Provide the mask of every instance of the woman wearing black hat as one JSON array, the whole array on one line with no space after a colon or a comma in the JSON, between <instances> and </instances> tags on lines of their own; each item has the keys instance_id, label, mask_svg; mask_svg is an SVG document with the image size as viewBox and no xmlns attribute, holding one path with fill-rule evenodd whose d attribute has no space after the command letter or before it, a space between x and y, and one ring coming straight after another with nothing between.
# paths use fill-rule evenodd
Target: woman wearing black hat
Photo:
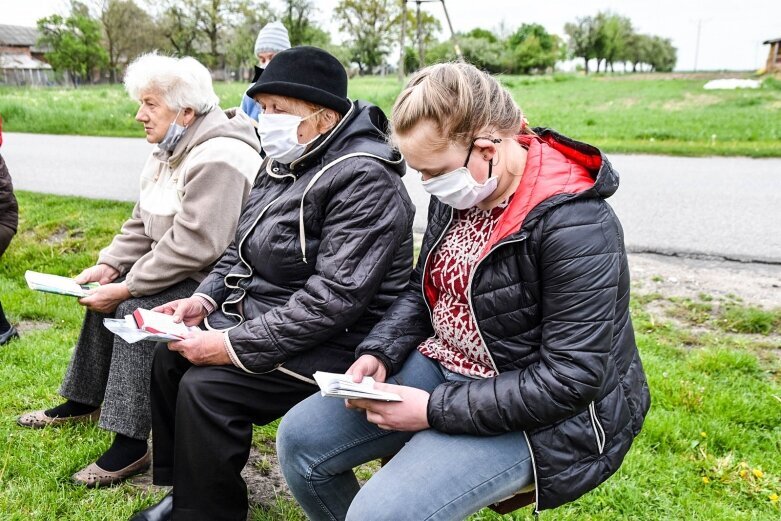
<instances>
[{"instance_id":1,"label":"woman wearing black hat","mask_svg":"<svg viewBox=\"0 0 781 521\"><path fill-rule=\"evenodd\" d=\"M173 492L156 505L132 517L136 520L185 519L190 520L247 519L246 485L239 474L248 459L253 424L265 424L282 416L289 408L318 390L312 377L314 370L344 372L354 360L354 350L406 285L412 268L412 221L415 210L400 179L406 169L402 157L385 142L387 120L379 107L346 98L347 76L340 62L325 51L310 47L299 47L280 52L248 93L264 107L259 130L267 158L242 213L234 241L193 296L156 308L190 325L201 324L206 327L183 341L158 345L153 366L152 403L155 485L173 485Z\"/></svg>"}]
</instances>

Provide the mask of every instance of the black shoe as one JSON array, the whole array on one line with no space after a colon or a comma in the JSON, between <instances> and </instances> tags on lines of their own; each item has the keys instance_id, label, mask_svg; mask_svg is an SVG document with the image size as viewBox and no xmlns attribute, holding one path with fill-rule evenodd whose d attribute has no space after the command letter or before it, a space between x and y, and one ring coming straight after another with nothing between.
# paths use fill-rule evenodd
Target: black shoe
<instances>
[{"instance_id":1,"label":"black shoe","mask_svg":"<svg viewBox=\"0 0 781 521\"><path fill-rule=\"evenodd\" d=\"M158 503L144 510L137 513L131 517L129 521L169 521L172 519L173 501L173 496L171 491Z\"/></svg>"},{"instance_id":2,"label":"black shoe","mask_svg":"<svg viewBox=\"0 0 781 521\"><path fill-rule=\"evenodd\" d=\"M17 329L12 325L9 330L3 333L0 333L0 345L3 345L9 342L15 338L20 338Z\"/></svg>"}]
</instances>

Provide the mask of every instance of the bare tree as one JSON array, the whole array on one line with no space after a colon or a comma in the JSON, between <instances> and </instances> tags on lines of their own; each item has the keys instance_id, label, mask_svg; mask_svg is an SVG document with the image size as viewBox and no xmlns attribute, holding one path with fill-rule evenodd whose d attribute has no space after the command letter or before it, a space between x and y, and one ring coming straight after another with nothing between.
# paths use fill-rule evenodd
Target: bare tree
<instances>
[{"instance_id":1,"label":"bare tree","mask_svg":"<svg viewBox=\"0 0 781 521\"><path fill-rule=\"evenodd\" d=\"M116 83L119 75L129 61L141 53L155 49L164 45L163 35L159 33L151 16L137 5L134 0L101 0L98 5L99 13L98 18L102 25L106 49L108 53L108 65L111 83Z\"/></svg>"}]
</instances>

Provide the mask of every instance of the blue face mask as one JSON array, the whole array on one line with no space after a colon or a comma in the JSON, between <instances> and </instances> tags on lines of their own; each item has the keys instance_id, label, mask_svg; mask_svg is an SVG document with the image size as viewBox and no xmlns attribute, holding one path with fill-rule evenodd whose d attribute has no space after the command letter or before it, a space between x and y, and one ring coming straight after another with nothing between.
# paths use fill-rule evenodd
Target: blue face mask
<instances>
[{"instance_id":1,"label":"blue face mask","mask_svg":"<svg viewBox=\"0 0 781 521\"><path fill-rule=\"evenodd\" d=\"M176 123L176 121L181 111L181 109L170 125L162 141L158 145L159 148L166 151L172 152L187 130L187 127Z\"/></svg>"}]
</instances>

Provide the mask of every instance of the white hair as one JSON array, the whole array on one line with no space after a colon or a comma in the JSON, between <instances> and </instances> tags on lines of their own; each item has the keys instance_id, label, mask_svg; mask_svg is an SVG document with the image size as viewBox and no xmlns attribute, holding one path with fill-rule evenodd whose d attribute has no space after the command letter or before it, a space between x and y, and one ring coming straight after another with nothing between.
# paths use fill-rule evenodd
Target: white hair
<instances>
[{"instance_id":1,"label":"white hair","mask_svg":"<svg viewBox=\"0 0 781 521\"><path fill-rule=\"evenodd\" d=\"M164 102L170 109L177 110L192 108L197 116L209 112L218 105L219 99L213 88L211 76L207 68L195 59L191 57L178 58L149 53L138 57L129 65L125 74L124 85L130 97L140 102L144 94L151 92L161 96Z\"/></svg>"}]
</instances>

